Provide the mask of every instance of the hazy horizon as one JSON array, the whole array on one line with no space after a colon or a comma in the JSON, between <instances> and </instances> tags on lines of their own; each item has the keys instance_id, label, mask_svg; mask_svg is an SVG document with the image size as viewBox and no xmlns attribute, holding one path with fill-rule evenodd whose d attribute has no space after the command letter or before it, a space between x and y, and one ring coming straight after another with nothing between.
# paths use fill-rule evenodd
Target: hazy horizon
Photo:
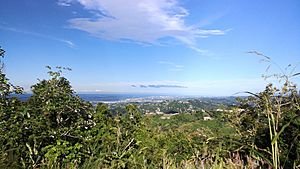
<instances>
[{"instance_id":1,"label":"hazy horizon","mask_svg":"<svg viewBox=\"0 0 300 169\"><path fill-rule=\"evenodd\" d=\"M246 52L257 51L271 57L287 74L300 62L300 1L296 0L279 1L265 0L228 1L222 0L142 0L54 0L50 1L28 0L24 1L12 0L4 0L0 7L0 46L6 51L4 61L6 74L12 83L23 87L29 92L30 86L38 82L37 78L42 79L47 78L47 65L52 67L59 66L69 67L73 71L64 73L77 93L126 93L184 95L211 96L231 96L236 93L245 91L258 92L264 89L265 85L275 80L264 81L261 76L266 70L268 64L259 63L262 57ZM282 71L273 65L269 70L270 74ZM293 64L289 70L284 69L288 64ZM291 80L299 84L299 78ZM299 72L298 66L293 72Z\"/></svg>"}]
</instances>

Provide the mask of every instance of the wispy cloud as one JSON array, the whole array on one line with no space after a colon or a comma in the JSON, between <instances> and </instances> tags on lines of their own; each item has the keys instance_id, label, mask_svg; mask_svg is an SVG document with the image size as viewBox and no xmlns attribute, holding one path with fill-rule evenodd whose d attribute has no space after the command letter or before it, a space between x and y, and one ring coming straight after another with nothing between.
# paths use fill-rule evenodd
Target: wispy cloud
<instances>
[{"instance_id":1,"label":"wispy cloud","mask_svg":"<svg viewBox=\"0 0 300 169\"><path fill-rule=\"evenodd\" d=\"M176 85L162 84L157 84L159 85L155 84L151 84L149 85L130 85L133 87L148 88L187 88L186 86Z\"/></svg>"},{"instance_id":2,"label":"wispy cloud","mask_svg":"<svg viewBox=\"0 0 300 169\"><path fill-rule=\"evenodd\" d=\"M73 0L58 0L57 4L60 6L71 6L71 1Z\"/></svg>"},{"instance_id":3,"label":"wispy cloud","mask_svg":"<svg viewBox=\"0 0 300 169\"><path fill-rule=\"evenodd\" d=\"M75 46L75 45L72 41L60 38L57 38L57 37L44 34L28 31L14 28L10 27L5 27L0 25L0 29L13 32L20 33L28 35L30 35L42 38L51 40L60 42L65 44L72 48L76 47Z\"/></svg>"},{"instance_id":4,"label":"wispy cloud","mask_svg":"<svg viewBox=\"0 0 300 169\"><path fill-rule=\"evenodd\" d=\"M227 31L216 29L209 30L205 29L201 29L195 25L187 25L185 19L189 14L188 10L182 7L177 0L128 0L125 5L123 0L59 0L60 5L69 5L76 2L81 4L85 9L93 12L94 16L87 18L74 18L69 21L71 28L78 29L89 33L94 36L104 39L122 41L133 41L137 43L151 44L163 44L162 39L167 38L174 39L184 44L197 52L204 53L201 49L197 47L196 42L198 38L202 38L214 35L224 35Z\"/></svg>"},{"instance_id":5,"label":"wispy cloud","mask_svg":"<svg viewBox=\"0 0 300 169\"><path fill-rule=\"evenodd\" d=\"M181 71L185 68L184 67L183 65L176 64L172 62L164 61L159 61L156 63L160 64L165 65L168 67L168 70L173 71Z\"/></svg>"}]
</instances>

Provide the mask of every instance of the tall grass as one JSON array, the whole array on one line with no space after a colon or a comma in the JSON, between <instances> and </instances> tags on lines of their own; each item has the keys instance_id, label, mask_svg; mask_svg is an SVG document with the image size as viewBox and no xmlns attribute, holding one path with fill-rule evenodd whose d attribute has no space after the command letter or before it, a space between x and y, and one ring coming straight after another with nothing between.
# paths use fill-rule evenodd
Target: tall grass
<instances>
[{"instance_id":1,"label":"tall grass","mask_svg":"<svg viewBox=\"0 0 300 169\"><path fill-rule=\"evenodd\" d=\"M262 61L268 63L268 67L267 65L266 74L262 76L266 79L270 78L274 78L278 80L279 84L283 83L282 87L279 89L270 85L267 86L266 91L261 95L254 94L250 92L246 92L252 95L258 99L262 101L263 113L267 115L271 151L270 151L272 158L272 164L273 168L277 169L284 168L285 162L281 165L281 153L284 150L280 150L279 143L280 136L284 131L290 125L292 121L296 119L299 115L295 115L289 121L282 124L283 120L283 114L288 112L282 110L282 107L287 106L291 106L296 107L296 109L300 110L298 99L299 95L297 92L296 85L289 80L293 77L300 75L300 73L295 73L297 65L292 68L292 65L290 63L284 70L275 62L269 57L256 51L250 52L251 53L256 55L262 57ZM279 73L269 75L267 74L269 69L273 64L279 71ZM288 159L289 151L288 153L284 159ZM291 71L288 71L290 67Z\"/></svg>"}]
</instances>

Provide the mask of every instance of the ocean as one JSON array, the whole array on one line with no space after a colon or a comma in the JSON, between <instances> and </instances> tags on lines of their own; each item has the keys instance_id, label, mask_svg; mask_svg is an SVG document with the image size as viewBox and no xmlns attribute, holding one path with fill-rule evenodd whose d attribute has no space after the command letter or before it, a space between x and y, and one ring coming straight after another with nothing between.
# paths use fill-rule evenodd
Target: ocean
<instances>
[{"instance_id":1,"label":"ocean","mask_svg":"<svg viewBox=\"0 0 300 169\"><path fill-rule=\"evenodd\" d=\"M121 102L130 99L135 99L148 98L155 97L159 97L162 95L144 94L75 94L77 95L83 99L83 100L95 103L96 102L102 102L106 103ZM10 96L13 97L18 97L20 100L25 101L31 96L33 95L31 94L22 94L18 95L14 94Z\"/></svg>"}]
</instances>

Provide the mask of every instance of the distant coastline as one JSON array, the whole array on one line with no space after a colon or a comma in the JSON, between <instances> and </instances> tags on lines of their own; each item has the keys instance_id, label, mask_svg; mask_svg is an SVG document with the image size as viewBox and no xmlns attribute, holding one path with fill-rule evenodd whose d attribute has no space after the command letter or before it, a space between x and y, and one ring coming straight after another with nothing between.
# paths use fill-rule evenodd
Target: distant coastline
<instances>
[{"instance_id":1,"label":"distant coastline","mask_svg":"<svg viewBox=\"0 0 300 169\"><path fill-rule=\"evenodd\" d=\"M162 95L148 94L75 94L77 95L81 98L86 101L93 102L102 102L106 103L115 102L122 102L127 100L127 101L132 99L134 100L146 98L150 99L159 98L173 98L177 96ZM25 101L33 94L29 94L28 93L24 94L12 94L11 97L16 97L23 101Z\"/></svg>"},{"instance_id":2,"label":"distant coastline","mask_svg":"<svg viewBox=\"0 0 300 169\"><path fill-rule=\"evenodd\" d=\"M77 95L84 100L92 103L95 104L99 102L110 104L111 103L125 103L152 102L160 102L166 100L172 100L191 99L210 98L219 99L226 98L230 98L234 100L237 97L229 96L210 96L212 97L206 96L182 96L176 95L156 94L117 94L115 93L111 94L105 93L107 94L96 94L88 93L90 94L84 93L86 94L79 93L81 94L75 94ZM12 94L11 97L16 97L23 101L26 101L33 94L29 94L28 93L24 94Z\"/></svg>"}]
</instances>

